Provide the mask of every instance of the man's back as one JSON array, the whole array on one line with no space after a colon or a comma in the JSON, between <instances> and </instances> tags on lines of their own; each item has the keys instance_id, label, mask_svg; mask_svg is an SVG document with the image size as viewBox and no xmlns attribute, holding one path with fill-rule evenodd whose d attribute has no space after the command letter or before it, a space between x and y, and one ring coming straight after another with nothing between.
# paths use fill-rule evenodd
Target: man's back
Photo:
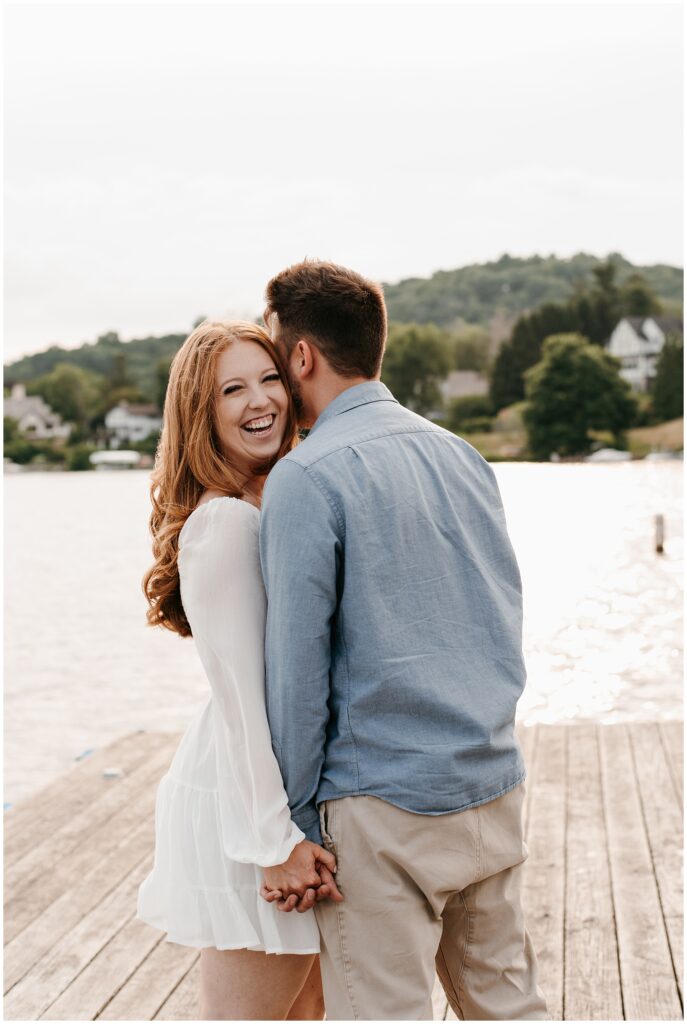
<instances>
[{"instance_id":1,"label":"man's back","mask_svg":"<svg viewBox=\"0 0 687 1024\"><path fill-rule=\"evenodd\" d=\"M521 650L521 579L508 537L498 489L491 468L466 442L402 408L381 383L373 381L345 390L323 413L307 440L274 469L265 492L261 545L269 602L267 656L270 723L295 821L313 838L319 838L314 804L353 795L369 795L420 814L442 814L489 801L522 782L525 770L513 730L515 707L526 679ZM311 711L325 694L328 708L322 717ZM275 543L277 531L285 531L285 542ZM309 756L313 742L321 756Z\"/></svg>"}]
</instances>

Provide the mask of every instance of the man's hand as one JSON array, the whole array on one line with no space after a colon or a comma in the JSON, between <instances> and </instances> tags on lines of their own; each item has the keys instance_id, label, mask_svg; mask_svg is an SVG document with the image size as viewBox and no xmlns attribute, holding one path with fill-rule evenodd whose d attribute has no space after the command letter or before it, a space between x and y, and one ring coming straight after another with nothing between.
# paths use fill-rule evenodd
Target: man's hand
<instances>
[{"instance_id":1,"label":"man's hand","mask_svg":"<svg viewBox=\"0 0 687 1024\"><path fill-rule=\"evenodd\" d=\"M333 855L321 847L307 840L304 840L295 847L287 861L280 865L264 869L264 883L260 894L269 902L275 902L278 909L289 913L294 909L302 913L309 909L317 902L329 897L338 902L344 900L334 880L332 872L336 872L336 860Z\"/></svg>"},{"instance_id":2,"label":"man's hand","mask_svg":"<svg viewBox=\"0 0 687 1024\"><path fill-rule=\"evenodd\" d=\"M294 894L302 898L309 887L319 887L321 880L317 870L318 863L323 863L331 872L336 872L336 860L333 855L318 845L308 840L304 840L294 847L287 861L280 865L264 868L264 884L271 891L279 890L285 897Z\"/></svg>"},{"instance_id":3,"label":"man's hand","mask_svg":"<svg viewBox=\"0 0 687 1024\"><path fill-rule=\"evenodd\" d=\"M301 899L295 894L285 897L280 890L271 890L264 884L261 889L261 896L268 902L275 903L277 908L284 912L290 912L295 909L300 914L312 908L315 904L329 898L336 902L342 902L344 898L337 886L332 874L324 865L320 863L318 869L322 884L316 889L309 887Z\"/></svg>"}]
</instances>

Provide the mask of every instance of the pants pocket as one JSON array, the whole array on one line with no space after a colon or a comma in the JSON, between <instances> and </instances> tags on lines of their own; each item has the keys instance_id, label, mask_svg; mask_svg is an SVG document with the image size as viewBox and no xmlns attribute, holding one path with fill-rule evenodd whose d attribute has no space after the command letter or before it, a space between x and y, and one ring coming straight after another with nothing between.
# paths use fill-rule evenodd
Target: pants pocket
<instances>
[{"instance_id":1,"label":"pants pocket","mask_svg":"<svg viewBox=\"0 0 687 1024\"><path fill-rule=\"evenodd\" d=\"M331 835L329 830L330 826L329 820L330 802L326 801L319 805L319 809L320 829L324 847L336 856L335 842Z\"/></svg>"}]
</instances>

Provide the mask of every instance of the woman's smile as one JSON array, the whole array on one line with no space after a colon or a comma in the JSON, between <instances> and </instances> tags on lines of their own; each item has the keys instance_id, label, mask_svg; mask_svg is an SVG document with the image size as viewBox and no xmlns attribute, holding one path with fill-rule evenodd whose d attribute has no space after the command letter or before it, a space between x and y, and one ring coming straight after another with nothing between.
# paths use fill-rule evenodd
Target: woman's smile
<instances>
[{"instance_id":1,"label":"woman's smile","mask_svg":"<svg viewBox=\"0 0 687 1024\"><path fill-rule=\"evenodd\" d=\"M267 415L252 419L242 424L242 429L252 435L253 437L262 439L268 437L272 433L272 429L277 419L277 414L271 413Z\"/></svg>"}]
</instances>

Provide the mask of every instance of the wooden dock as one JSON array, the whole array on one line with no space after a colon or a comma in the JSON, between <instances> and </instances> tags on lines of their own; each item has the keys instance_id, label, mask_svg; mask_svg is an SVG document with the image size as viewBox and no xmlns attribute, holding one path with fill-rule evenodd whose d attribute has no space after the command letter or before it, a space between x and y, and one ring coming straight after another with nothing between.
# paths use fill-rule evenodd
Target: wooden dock
<instances>
[{"instance_id":1,"label":"wooden dock","mask_svg":"<svg viewBox=\"0 0 687 1024\"><path fill-rule=\"evenodd\" d=\"M539 956L541 981L553 1020L677 1020L683 1017L682 801L683 797L682 722L605 726L580 724L519 728L529 772L526 817L529 852L525 889L528 924ZM95 754L5 815L5 1020L194 1020L197 1013L198 951L163 942L159 933L134 918L137 888L152 866L155 789L179 740L177 735L134 733ZM435 990L435 1019L455 1019L438 984Z\"/></svg>"}]
</instances>

